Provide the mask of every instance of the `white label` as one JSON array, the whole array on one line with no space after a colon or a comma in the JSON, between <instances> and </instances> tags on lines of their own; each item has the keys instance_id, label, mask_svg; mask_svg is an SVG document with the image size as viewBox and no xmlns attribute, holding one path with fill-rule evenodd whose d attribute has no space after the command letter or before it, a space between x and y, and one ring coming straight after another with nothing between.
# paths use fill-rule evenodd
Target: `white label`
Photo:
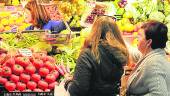
<instances>
[{"instance_id":1,"label":"white label","mask_svg":"<svg viewBox=\"0 0 170 96\"><path fill-rule=\"evenodd\" d=\"M32 51L29 49L19 49L20 54L22 54L24 56L32 56Z\"/></svg>"},{"instance_id":2,"label":"white label","mask_svg":"<svg viewBox=\"0 0 170 96\"><path fill-rule=\"evenodd\" d=\"M92 1L91 2L87 2L87 6L89 7L93 7L91 8L95 7L96 3Z\"/></svg>"}]
</instances>

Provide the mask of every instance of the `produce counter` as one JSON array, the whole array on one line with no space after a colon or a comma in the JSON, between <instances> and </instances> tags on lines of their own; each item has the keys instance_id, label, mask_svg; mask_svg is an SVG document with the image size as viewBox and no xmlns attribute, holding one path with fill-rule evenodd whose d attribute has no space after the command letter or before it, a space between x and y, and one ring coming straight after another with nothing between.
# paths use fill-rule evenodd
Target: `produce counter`
<instances>
[{"instance_id":1,"label":"produce counter","mask_svg":"<svg viewBox=\"0 0 170 96\"><path fill-rule=\"evenodd\" d=\"M40 92L44 91L51 92L54 88L54 84L56 84L62 79L64 74L68 72L73 73L78 56L82 45L85 39L89 34L91 29L89 26L90 24L91 26L97 15L103 15L113 17L120 29L126 41L130 43L134 47L136 47L138 42L137 38L138 36L138 31L142 23L141 22L151 19L157 20L166 23L169 29L170 22L169 18L170 12L169 0L163 0L157 3L153 3L154 0L145 0L133 2L129 2L132 0L117 0L106 2L98 3L92 1L86 2L83 0L74 0L71 2L66 1L62 2L57 2L57 7L50 4L46 4L46 9L51 15L51 19L55 20L62 19L61 14L68 22L70 19L69 25L72 30L78 31L79 35L73 35L69 38L69 42L65 42L70 32L69 30L64 30L60 33L66 35L60 35L56 40L56 35L49 34L48 43L42 38L48 35L44 33L31 33L33 32L18 34L13 34L15 32L24 30L29 24L24 23L23 10L22 5L16 6L0 6L0 32L1 32L0 36L3 40L0 47L8 51L7 53L1 53L0 58L0 84L2 85L0 89L0 93L3 91L15 91L17 95L17 91L30 92ZM36 74L36 79L40 77L43 80L35 81L33 73ZM55 49L56 47L58 52L54 54L47 54L57 50ZM34 82L30 82L23 77L27 77ZM170 44L168 42L167 46L169 51ZM28 61L29 63L28 65L23 62ZM168 33L168 37L170 37L170 30ZM40 66L44 66L43 69L39 68ZM50 72L52 75L45 75ZM110 5L113 9L108 9ZM89 8L87 13L85 8ZM53 49L50 45L54 46L54 50ZM81 13L85 10L85 14ZM32 84L37 86L29 86ZM14 32L9 34L9 31ZM22 52L28 56L23 55ZM36 70L30 70L30 68ZM19 71L15 69L21 69ZM5 82L9 82L6 85ZM8 87L12 85L14 87ZM105 5L103 7L102 3ZM4 73L6 71L9 73ZM60 12L57 10L60 9ZM50 94L47 95L50 96Z\"/></svg>"},{"instance_id":2,"label":"produce counter","mask_svg":"<svg viewBox=\"0 0 170 96\"><path fill-rule=\"evenodd\" d=\"M51 44L48 44L42 37L46 36L48 34L40 31L36 32L34 32L26 33L24 32L20 34L12 32L5 33L1 33L0 36L3 39L0 44L1 44L0 48L8 50L7 51L7 53L1 53L0 56L0 93L4 93L8 94L7 91L11 92L15 92L9 94L18 94L17 92L40 92L40 93L36 93L34 94L39 94L43 92L48 92L46 93L42 93L43 94L54 94L49 92L53 92L54 88L63 77L66 73L72 73L69 71L73 71L73 68L75 64L75 60L73 58L70 53L66 54L66 52L62 52L53 56L50 56L47 54L50 49L51 52ZM56 37L55 41L60 39L61 40L65 39L64 40L61 44L57 43L59 46L63 45L63 44L67 38L61 36L60 38L58 33L57 35L56 33ZM54 95L36 95L39 96L52 96ZM50 34L55 37L55 34ZM65 44L64 43L65 49L67 44ZM66 50L70 51L68 47ZM24 94L25 93L21 93L19 94Z\"/></svg>"}]
</instances>

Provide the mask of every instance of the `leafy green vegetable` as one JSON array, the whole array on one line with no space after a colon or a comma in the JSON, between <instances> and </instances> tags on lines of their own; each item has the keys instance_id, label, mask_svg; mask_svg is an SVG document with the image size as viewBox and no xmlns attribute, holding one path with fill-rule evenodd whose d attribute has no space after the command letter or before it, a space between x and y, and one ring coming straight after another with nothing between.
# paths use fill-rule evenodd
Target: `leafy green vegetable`
<instances>
[{"instance_id":1,"label":"leafy green vegetable","mask_svg":"<svg viewBox=\"0 0 170 96\"><path fill-rule=\"evenodd\" d=\"M125 9L123 8L119 8L116 13L116 14L121 15L125 12Z\"/></svg>"},{"instance_id":2,"label":"leafy green vegetable","mask_svg":"<svg viewBox=\"0 0 170 96\"><path fill-rule=\"evenodd\" d=\"M170 41L170 23L166 24L168 28L168 38Z\"/></svg>"},{"instance_id":3,"label":"leafy green vegetable","mask_svg":"<svg viewBox=\"0 0 170 96\"><path fill-rule=\"evenodd\" d=\"M16 35L18 34L8 33L9 34L4 33L2 34L0 34L0 35L3 39L4 43L5 43L11 47L12 48L28 48L40 41L40 40L39 36L38 36L34 34L25 33L20 36Z\"/></svg>"},{"instance_id":4,"label":"leafy green vegetable","mask_svg":"<svg viewBox=\"0 0 170 96\"><path fill-rule=\"evenodd\" d=\"M156 20L162 22L164 21L165 17L165 15L161 12L156 11L152 12L149 16L149 19L152 20Z\"/></svg>"},{"instance_id":5,"label":"leafy green vegetable","mask_svg":"<svg viewBox=\"0 0 170 96\"><path fill-rule=\"evenodd\" d=\"M170 14L170 3L166 0L164 2L164 13L166 16Z\"/></svg>"},{"instance_id":6,"label":"leafy green vegetable","mask_svg":"<svg viewBox=\"0 0 170 96\"><path fill-rule=\"evenodd\" d=\"M165 22L166 23L170 23L170 13L167 17L166 15Z\"/></svg>"}]
</instances>

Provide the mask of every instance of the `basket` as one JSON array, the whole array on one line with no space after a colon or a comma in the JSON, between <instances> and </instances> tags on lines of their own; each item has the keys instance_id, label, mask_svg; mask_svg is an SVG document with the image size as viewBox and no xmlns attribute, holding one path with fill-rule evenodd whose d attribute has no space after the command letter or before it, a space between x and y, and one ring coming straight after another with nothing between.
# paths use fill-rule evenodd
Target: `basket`
<instances>
[{"instance_id":1,"label":"basket","mask_svg":"<svg viewBox=\"0 0 170 96\"><path fill-rule=\"evenodd\" d=\"M66 29L69 30L69 34L54 34L48 33L46 34L46 38L47 42L49 42L51 44L65 44L63 45L68 44L69 44L70 41L73 36L74 38L75 33L74 35L72 31L70 28L70 27L66 21L64 19L64 24L66 25Z\"/></svg>"},{"instance_id":2,"label":"basket","mask_svg":"<svg viewBox=\"0 0 170 96\"><path fill-rule=\"evenodd\" d=\"M45 39L48 43L53 44L64 44L65 45L70 43L71 38L72 38L76 35L74 34L47 34Z\"/></svg>"}]
</instances>

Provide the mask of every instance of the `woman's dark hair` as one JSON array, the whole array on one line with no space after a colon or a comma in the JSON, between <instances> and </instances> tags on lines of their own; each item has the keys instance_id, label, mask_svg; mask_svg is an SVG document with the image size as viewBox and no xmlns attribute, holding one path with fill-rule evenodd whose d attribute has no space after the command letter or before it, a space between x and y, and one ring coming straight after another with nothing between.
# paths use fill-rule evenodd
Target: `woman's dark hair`
<instances>
[{"instance_id":1,"label":"woman's dark hair","mask_svg":"<svg viewBox=\"0 0 170 96\"><path fill-rule=\"evenodd\" d=\"M154 49L160 48L164 48L166 47L166 43L168 39L167 33L168 31L168 29L166 25L158 21L150 20L152 21L149 21L143 24L141 28L144 29L145 35L146 40L151 39L152 39L152 41L151 48Z\"/></svg>"}]
</instances>

